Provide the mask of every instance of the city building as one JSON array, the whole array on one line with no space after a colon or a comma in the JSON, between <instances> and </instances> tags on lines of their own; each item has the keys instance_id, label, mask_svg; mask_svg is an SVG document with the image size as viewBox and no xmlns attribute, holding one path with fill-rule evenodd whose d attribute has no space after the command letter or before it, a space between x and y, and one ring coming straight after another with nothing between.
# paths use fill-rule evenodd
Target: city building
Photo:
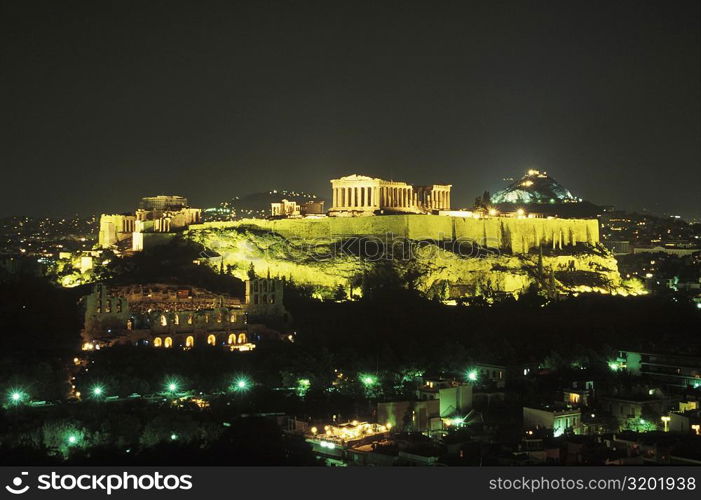
<instances>
[{"instance_id":1,"label":"city building","mask_svg":"<svg viewBox=\"0 0 701 500\"><path fill-rule=\"evenodd\" d=\"M689 434L693 434L697 436L701 436L701 409L697 408L674 412L670 412L667 423L669 432L675 432Z\"/></svg>"},{"instance_id":2,"label":"city building","mask_svg":"<svg viewBox=\"0 0 701 500\"><path fill-rule=\"evenodd\" d=\"M450 197L451 185L445 184L439 184L424 186L415 186L399 181L391 181L355 174L348 176L331 180L332 190L332 206L329 212L329 216L338 216L373 215L377 213L431 213L450 210Z\"/></svg>"},{"instance_id":3,"label":"city building","mask_svg":"<svg viewBox=\"0 0 701 500\"><path fill-rule=\"evenodd\" d=\"M587 407L592 403L594 387L594 381L582 381L584 382L574 381L570 387L563 390L563 402L569 405Z\"/></svg>"},{"instance_id":4,"label":"city building","mask_svg":"<svg viewBox=\"0 0 701 500\"><path fill-rule=\"evenodd\" d=\"M523 426L526 431L533 431L544 429L552 430L555 437L562 435L567 431L571 431L575 434L581 434L581 410L570 405L559 403L540 407L523 406Z\"/></svg>"},{"instance_id":5,"label":"city building","mask_svg":"<svg viewBox=\"0 0 701 500\"><path fill-rule=\"evenodd\" d=\"M647 423L654 427L663 415L665 415L670 404L670 399L662 394L653 391L652 394L636 392L621 394L600 396L599 400L601 409L617 419L619 426L623 429L629 428L636 429L634 428L648 429Z\"/></svg>"},{"instance_id":6,"label":"city building","mask_svg":"<svg viewBox=\"0 0 701 500\"><path fill-rule=\"evenodd\" d=\"M620 350L617 359L610 364L612 368L625 370L634 375L643 375L666 385L680 387L701 387L701 356L694 356L682 354L652 353Z\"/></svg>"}]
</instances>

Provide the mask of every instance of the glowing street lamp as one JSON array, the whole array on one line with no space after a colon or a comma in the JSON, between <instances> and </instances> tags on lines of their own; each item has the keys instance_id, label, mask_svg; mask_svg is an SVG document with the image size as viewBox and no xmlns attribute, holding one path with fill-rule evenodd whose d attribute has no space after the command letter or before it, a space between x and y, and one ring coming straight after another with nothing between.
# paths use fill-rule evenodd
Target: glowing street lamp
<instances>
[{"instance_id":1,"label":"glowing street lamp","mask_svg":"<svg viewBox=\"0 0 701 500\"><path fill-rule=\"evenodd\" d=\"M179 387L178 381L174 379L170 379L166 381L165 389L166 387L166 392L171 393L169 394L174 394L178 391Z\"/></svg>"},{"instance_id":2,"label":"glowing street lamp","mask_svg":"<svg viewBox=\"0 0 701 500\"><path fill-rule=\"evenodd\" d=\"M8 396L8 400L10 404L17 405L21 403L28 398L27 393L22 390L18 389L14 389L9 392Z\"/></svg>"},{"instance_id":3,"label":"glowing street lamp","mask_svg":"<svg viewBox=\"0 0 701 500\"><path fill-rule=\"evenodd\" d=\"M79 443L81 438L80 434L77 432L69 432L66 437L66 441L68 446L73 446Z\"/></svg>"},{"instance_id":4,"label":"glowing street lamp","mask_svg":"<svg viewBox=\"0 0 701 500\"><path fill-rule=\"evenodd\" d=\"M100 385L96 385L92 387L91 392L94 397L98 398L104 394L104 387Z\"/></svg>"},{"instance_id":5,"label":"glowing street lamp","mask_svg":"<svg viewBox=\"0 0 701 500\"><path fill-rule=\"evenodd\" d=\"M372 375L362 375L361 377L361 381L364 386L369 387L374 386L377 382L377 377L376 377Z\"/></svg>"},{"instance_id":6,"label":"glowing street lamp","mask_svg":"<svg viewBox=\"0 0 701 500\"><path fill-rule=\"evenodd\" d=\"M621 367L619 363L615 361L611 361L608 363L608 367L613 371L618 371Z\"/></svg>"},{"instance_id":7,"label":"glowing street lamp","mask_svg":"<svg viewBox=\"0 0 701 500\"><path fill-rule=\"evenodd\" d=\"M467 373L467 379L472 382L476 382L478 379L478 374L477 370L476 370L472 369L474 370L469 370Z\"/></svg>"},{"instance_id":8,"label":"glowing street lamp","mask_svg":"<svg viewBox=\"0 0 701 500\"><path fill-rule=\"evenodd\" d=\"M238 392L242 392L246 391L250 389L251 383L249 379L245 377L239 377L239 378L235 380L232 387L234 391Z\"/></svg>"},{"instance_id":9,"label":"glowing street lamp","mask_svg":"<svg viewBox=\"0 0 701 500\"><path fill-rule=\"evenodd\" d=\"M300 396L304 396L308 391L309 390L311 385L311 381L309 379L303 378L305 379L299 379L297 382L297 386L296 390L298 395Z\"/></svg>"}]
</instances>

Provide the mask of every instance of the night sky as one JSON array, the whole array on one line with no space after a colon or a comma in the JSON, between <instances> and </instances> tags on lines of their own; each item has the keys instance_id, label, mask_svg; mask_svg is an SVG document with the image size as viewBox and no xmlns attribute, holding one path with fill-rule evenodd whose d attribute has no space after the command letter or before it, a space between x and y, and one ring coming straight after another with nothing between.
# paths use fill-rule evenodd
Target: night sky
<instances>
[{"instance_id":1,"label":"night sky","mask_svg":"<svg viewBox=\"0 0 701 500\"><path fill-rule=\"evenodd\" d=\"M331 178L357 173L418 183L452 183L454 206L469 207L476 195L504 187L504 177L519 177L528 167L546 170L575 194L596 203L701 217L700 1L696 0L626 1L422 1L231 1L227 2L123 1L114 2L4 1L0 4L0 133L0 215L58 215L132 210L141 196L166 193L187 195L194 206L208 207L239 194L283 188L311 191L328 198Z\"/></svg>"}]
</instances>

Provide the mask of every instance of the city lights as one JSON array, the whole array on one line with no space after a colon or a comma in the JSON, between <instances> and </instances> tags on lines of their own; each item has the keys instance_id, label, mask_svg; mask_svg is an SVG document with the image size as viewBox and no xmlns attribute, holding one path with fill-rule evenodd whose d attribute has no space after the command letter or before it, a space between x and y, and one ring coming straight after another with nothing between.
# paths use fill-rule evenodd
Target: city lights
<instances>
[{"instance_id":1,"label":"city lights","mask_svg":"<svg viewBox=\"0 0 701 500\"><path fill-rule=\"evenodd\" d=\"M296 391L298 395L303 396L307 393L311 386L311 382L309 379L303 378L305 379L298 379L297 384Z\"/></svg>"},{"instance_id":2,"label":"city lights","mask_svg":"<svg viewBox=\"0 0 701 500\"><path fill-rule=\"evenodd\" d=\"M469 370L467 373L467 379L472 382L475 382L479 379L477 370L472 369L474 370Z\"/></svg>"},{"instance_id":3,"label":"city lights","mask_svg":"<svg viewBox=\"0 0 701 500\"><path fill-rule=\"evenodd\" d=\"M94 397L99 397L103 395L104 393L104 387L100 385L96 385L91 388L91 392Z\"/></svg>"},{"instance_id":4,"label":"city lights","mask_svg":"<svg viewBox=\"0 0 701 500\"><path fill-rule=\"evenodd\" d=\"M18 389L13 389L9 391L8 399L9 403L15 405L20 404L25 401L28 397L27 393L22 390Z\"/></svg>"},{"instance_id":5,"label":"city lights","mask_svg":"<svg viewBox=\"0 0 701 500\"><path fill-rule=\"evenodd\" d=\"M74 431L68 433L65 438L66 442L68 446L72 446L80 443L81 439L81 434L78 432Z\"/></svg>"},{"instance_id":6,"label":"city lights","mask_svg":"<svg viewBox=\"0 0 701 500\"><path fill-rule=\"evenodd\" d=\"M233 383L231 388L236 392L243 392L248 391L251 387L251 380L246 377L238 377Z\"/></svg>"},{"instance_id":7,"label":"city lights","mask_svg":"<svg viewBox=\"0 0 701 500\"><path fill-rule=\"evenodd\" d=\"M377 377L372 375L361 375L360 379L363 385L367 387L371 387L377 383Z\"/></svg>"},{"instance_id":8,"label":"city lights","mask_svg":"<svg viewBox=\"0 0 701 500\"><path fill-rule=\"evenodd\" d=\"M165 388L168 393L174 394L179 391L180 385L176 379L168 379L165 384Z\"/></svg>"}]
</instances>

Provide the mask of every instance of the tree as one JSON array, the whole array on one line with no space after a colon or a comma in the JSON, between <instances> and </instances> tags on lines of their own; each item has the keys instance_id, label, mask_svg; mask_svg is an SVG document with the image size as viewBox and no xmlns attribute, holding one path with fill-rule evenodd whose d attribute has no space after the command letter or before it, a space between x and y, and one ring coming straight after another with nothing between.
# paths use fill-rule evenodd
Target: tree
<instances>
[{"instance_id":1,"label":"tree","mask_svg":"<svg viewBox=\"0 0 701 500\"><path fill-rule=\"evenodd\" d=\"M347 299L347 294L345 289L343 285L341 284L340 283L334 293L334 300L339 301L343 301Z\"/></svg>"}]
</instances>

